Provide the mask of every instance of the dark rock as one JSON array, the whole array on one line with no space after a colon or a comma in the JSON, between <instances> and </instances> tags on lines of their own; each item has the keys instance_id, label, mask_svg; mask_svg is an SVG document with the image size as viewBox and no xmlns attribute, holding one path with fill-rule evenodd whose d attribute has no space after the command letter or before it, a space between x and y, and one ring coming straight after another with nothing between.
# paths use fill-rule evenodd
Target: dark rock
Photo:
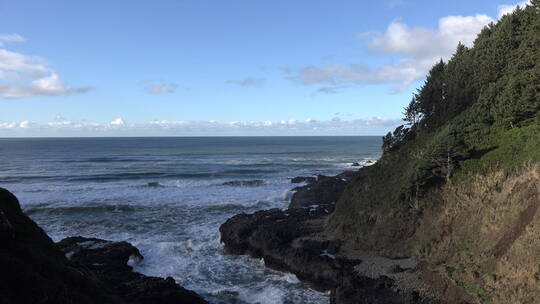
<instances>
[{"instance_id":1,"label":"dark rock","mask_svg":"<svg viewBox=\"0 0 540 304\"><path fill-rule=\"evenodd\" d=\"M347 171L335 176L318 176L316 182L297 188L288 210L275 209L260 211L253 214L239 214L229 219L220 227L221 239L226 252L233 254L246 254L256 258L262 258L268 267L293 273L301 280L310 283L315 289L331 291L331 303L339 304L368 303L372 304L425 303L440 303L431 299L420 298L417 293L399 291L391 278L385 277L375 279L358 275L354 270L354 266L363 262L344 253L348 251L344 244L339 240L330 238L324 234L324 225L329 215L333 212L335 204L348 183L357 176L359 171Z\"/></svg>"},{"instance_id":2,"label":"dark rock","mask_svg":"<svg viewBox=\"0 0 540 304\"><path fill-rule=\"evenodd\" d=\"M434 301L416 299L411 293L398 291L392 279L385 277L375 279L358 276L354 270L354 266L360 264L361 260L349 258L341 254L342 244L340 240L322 237L324 223L329 213L329 205L320 205L316 207L290 209L286 210L274 209L257 212L253 214L239 214L226 221L220 228L221 236L226 252L233 254L247 254L253 257L263 259L266 266L275 269L294 273L301 280L310 283L314 289L331 291L331 303L341 304L372 303L388 304L409 303L438 303Z\"/></svg>"},{"instance_id":3,"label":"dark rock","mask_svg":"<svg viewBox=\"0 0 540 304\"><path fill-rule=\"evenodd\" d=\"M403 268L399 265L395 264L397 265L393 265L390 270L391 273L400 273L405 271L408 269Z\"/></svg>"},{"instance_id":4,"label":"dark rock","mask_svg":"<svg viewBox=\"0 0 540 304\"><path fill-rule=\"evenodd\" d=\"M398 292L394 285L393 280L387 277L382 277L376 280L365 277L355 276L343 280L339 286L331 293L331 299L330 303L335 304L440 304L441 302L433 299L420 296L418 292Z\"/></svg>"},{"instance_id":5,"label":"dark rock","mask_svg":"<svg viewBox=\"0 0 540 304\"><path fill-rule=\"evenodd\" d=\"M77 237L63 240L60 245L66 252L62 251L35 222L23 213L16 197L7 190L0 188L0 304L27 303L61 304L66 303L95 303L99 304L120 303L207 303L202 298L176 284L172 278L167 279L148 277L132 271L126 262L131 259L143 258L136 248L125 242L115 243L97 239L88 239ZM66 259L66 254L73 260Z\"/></svg>"},{"instance_id":6,"label":"dark rock","mask_svg":"<svg viewBox=\"0 0 540 304\"><path fill-rule=\"evenodd\" d=\"M315 177L309 177L303 176L299 176L291 179L291 183L300 183L305 182L309 184L310 184L316 181L318 179Z\"/></svg>"},{"instance_id":7,"label":"dark rock","mask_svg":"<svg viewBox=\"0 0 540 304\"><path fill-rule=\"evenodd\" d=\"M318 175L316 181L304 186L294 188L293 191L297 191L293 194L289 208L296 208L305 207L313 205L326 204L334 204L340 197L349 182L358 172L353 171L347 171L335 176L330 176Z\"/></svg>"},{"instance_id":8,"label":"dark rock","mask_svg":"<svg viewBox=\"0 0 540 304\"><path fill-rule=\"evenodd\" d=\"M253 214L243 214L237 215L230 219L220 227L221 240L225 245L225 250L230 253L239 254L248 254L257 258L263 258L266 265L275 269L291 271L301 279L309 281L316 289L329 289L335 286L339 279L339 272L348 262L334 257L330 254L340 247L338 243L329 241L318 241L314 239L302 239L302 237L311 235L321 231L323 227L323 222L330 212L330 206L322 205L314 208L296 208L285 211L278 209L260 211Z\"/></svg>"},{"instance_id":9,"label":"dark rock","mask_svg":"<svg viewBox=\"0 0 540 304\"><path fill-rule=\"evenodd\" d=\"M106 285L92 277L84 275L71 264L60 250L39 226L23 213L16 197L7 190L0 188L0 303L124 303L121 299L111 293Z\"/></svg>"},{"instance_id":10,"label":"dark rock","mask_svg":"<svg viewBox=\"0 0 540 304\"><path fill-rule=\"evenodd\" d=\"M360 174L358 173L360 173L362 169L361 167L360 169L352 171L352 170L345 171L337 175L336 176L336 177L346 181L347 182L353 181L351 180Z\"/></svg>"},{"instance_id":11,"label":"dark rock","mask_svg":"<svg viewBox=\"0 0 540 304\"><path fill-rule=\"evenodd\" d=\"M195 303L207 303L199 295L178 285L172 277L165 278L149 277L133 271L127 262L137 262L143 259L138 249L127 242L113 242L95 238L86 238L78 236L64 239L57 244L65 254L81 271L88 272L107 284L121 297L129 303Z\"/></svg>"},{"instance_id":12,"label":"dark rock","mask_svg":"<svg viewBox=\"0 0 540 304\"><path fill-rule=\"evenodd\" d=\"M252 186L250 187L257 186L261 186L265 184L266 183L262 180L242 180L238 181L229 181L222 183L222 185L227 186Z\"/></svg>"},{"instance_id":13,"label":"dark rock","mask_svg":"<svg viewBox=\"0 0 540 304\"><path fill-rule=\"evenodd\" d=\"M353 162L351 165L351 166L356 167L362 166L357 162Z\"/></svg>"}]
</instances>

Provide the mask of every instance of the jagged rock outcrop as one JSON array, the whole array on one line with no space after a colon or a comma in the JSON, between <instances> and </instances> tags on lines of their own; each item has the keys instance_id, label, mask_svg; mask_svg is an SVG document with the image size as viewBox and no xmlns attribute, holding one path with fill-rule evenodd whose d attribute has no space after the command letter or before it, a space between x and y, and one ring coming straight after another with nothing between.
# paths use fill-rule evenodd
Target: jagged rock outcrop
<instances>
[{"instance_id":1,"label":"jagged rock outcrop","mask_svg":"<svg viewBox=\"0 0 540 304\"><path fill-rule=\"evenodd\" d=\"M294 208L307 207L312 205L327 204L335 204L345 189L347 185L358 173L358 171L346 171L335 176L329 176L319 175L315 178L303 177L297 177L292 179L291 182L296 183L301 182L305 182L308 184L293 189L294 193L290 202L289 208Z\"/></svg>"},{"instance_id":2,"label":"jagged rock outcrop","mask_svg":"<svg viewBox=\"0 0 540 304\"><path fill-rule=\"evenodd\" d=\"M403 303L439 303L429 298L422 297L416 292L402 291L398 289L394 281L388 277L372 278L360 275L355 271L355 267L364 261L348 254L347 250L339 240L326 238L321 235L325 221L331 211L332 205L319 205L314 207L294 208L286 210L274 209L257 212L253 214L239 214L228 220L220 227L221 239L227 252L233 254L247 254L256 258L262 258L266 266L275 269L294 273L299 279L310 283L317 290L331 290L331 303L341 304L366 303L394 304Z\"/></svg>"},{"instance_id":3,"label":"jagged rock outcrop","mask_svg":"<svg viewBox=\"0 0 540 304\"><path fill-rule=\"evenodd\" d=\"M0 303L112 303L123 302L120 298L113 295L104 284L94 278L84 275L70 264L55 244L39 226L23 213L16 197L7 190L0 188L0 267L1 271L0 280Z\"/></svg>"},{"instance_id":4,"label":"jagged rock outcrop","mask_svg":"<svg viewBox=\"0 0 540 304\"><path fill-rule=\"evenodd\" d=\"M95 276L113 289L115 293L130 303L189 303L198 304L207 303L199 295L178 285L172 277L167 278L149 277L133 271L129 264L139 262L143 258L138 249L127 242L115 242L94 238L86 238L80 237L70 237L62 240L57 244L69 260L80 270Z\"/></svg>"},{"instance_id":5,"label":"jagged rock outcrop","mask_svg":"<svg viewBox=\"0 0 540 304\"><path fill-rule=\"evenodd\" d=\"M193 303L206 303L200 296L181 287L171 278L166 279L150 277L134 272L127 263L130 258L137 259L143 258L136 248L125 242L112 242L96 239L87 239L79 237L64 239L58 247L38 225L23 213L16 197L6 189L0 188L0 304L29 303L49 303L53 304L70 303ZM60 248L66 250L65 254ZM66 255L72 259L66 259Z\"/></svg>"}]
</instances>

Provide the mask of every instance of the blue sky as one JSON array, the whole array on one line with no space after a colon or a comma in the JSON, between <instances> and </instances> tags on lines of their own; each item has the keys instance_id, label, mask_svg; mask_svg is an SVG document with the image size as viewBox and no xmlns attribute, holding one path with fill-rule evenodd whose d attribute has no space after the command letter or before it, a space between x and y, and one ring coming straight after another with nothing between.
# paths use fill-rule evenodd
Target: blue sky
<instances>
[{"instance_id":1,"label":"blue sky","mask_svg":"<svg viewBox=\"0 0 540 304\"><path fill-rule=\"evenodd\" d=\"M494 21L520 3L509 0L438 1L383 0L377 1L28 1L3 1L0 11L0 136L12 136L233 135L381 135L399 124L402 110L432 64L439 58L448 59L459 40L471 46L476 34L486 24Z\"/></svg>"}]
</instances>

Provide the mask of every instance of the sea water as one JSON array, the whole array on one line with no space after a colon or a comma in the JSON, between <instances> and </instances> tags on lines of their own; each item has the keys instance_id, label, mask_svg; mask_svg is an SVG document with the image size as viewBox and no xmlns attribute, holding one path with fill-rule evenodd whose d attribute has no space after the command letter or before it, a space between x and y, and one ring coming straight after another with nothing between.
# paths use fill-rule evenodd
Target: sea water
<instances>
[{"instance_id":1,"label":"sea water","mask_svg":"<svg viewBox=\"0 0 540 304\"><path fill-rule=\"evenodd\" d=\"M167 138L70 138L0 139L0 186L12 191L20 200L23 210L57 242L65 237L78 235L118 241L126 240L139 248L145 259L134 266L136 271L149 275L163 277L172 276L182 285L197 292L212 303L328 303L328 295L311 289L291 274L266 269L263 262L252 258L225 254L219 238L219 226L233 215L272 208L286 208L292 195L290 177L322 174L336 174L351 167L352 162L364 163L375 160L380 156L381 137L171 137Z\"/></svg>"}]
</instances>

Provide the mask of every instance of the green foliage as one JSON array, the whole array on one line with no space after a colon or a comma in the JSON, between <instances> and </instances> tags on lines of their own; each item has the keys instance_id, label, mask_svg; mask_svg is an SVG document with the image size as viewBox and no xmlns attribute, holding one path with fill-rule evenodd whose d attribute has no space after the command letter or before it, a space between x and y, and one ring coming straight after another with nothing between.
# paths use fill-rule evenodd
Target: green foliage
<instances>
[{"instance_id":1,"label":"green foliage","mask_svg":"<svg viewBox=\"0 0 540 304\"><path fill-rule=\"evenodd\" d=\"M398 127L392 132L388 132L383 138L383 146L382 144L383 151L390 151L395 149L399 147L401 144L409 139L411 134L410 129L404 127L406 126L402 125Z\"/></svg>"},{"instance_id":2,"label":"green foliage","mask_svg":"<svg viewBox=\"0 0 540 304\"><path fill-rule=\"evenodd\" d=\"M388 250L393 247L405 254L407 241L424 212L436 208L440 201L435 198L441 186L472 174L484 172L494 167L512 170L529 160L540 161L540 8L537 0L532 5L505 16L496 24L490 24L483 29L470 49L461 44L457 46L455 54L447 63L440 61L432 68L424 83L413 96L410 103L404 110L404 120L408 123L383 137L383 157L373 166L366 169L353 185L345 192L328 224L329 232L339 232L366 247Z\"/></svg>"},{"instance_id":3,"label":"green foliage","mask_svg":"<svg viewBox=\"0 0 540 304\"><path fill-rule=\"evenodd\" d=\"M514 14L506 15L497 25L490 25L483 29L476 40L473 48L469 49L460 43L454 55L448 63L438 62L430 71L423 86L415 93L410 104L404 110L404 119L420 133L432 132L454 119L467 110L471 118L467 123L485 122L512 128L535 115L540 109L540 23L538 3L523 9L518 9Z\"/></svg>"},{"instance_id":4,"label":"green foliage","mask_svg":"<svg viewBox=\"0 0 540 304\"><path fill-rule=\"evenodd\" d=\"M386 256L398 258L414 256L428 263L430 267L455 282L481 303L537 303L540 296L538 289L540 273L536 268L540 246L538 214L535 222L531 222L503 258L493 256L493 250L520 218L520 214L532 203L536 204L540 157L540 0L533 0L532 5L505 16L496 24L491 24L482 30L471 49L459 44L454 55L447 63L439 62L431 70L424 84L413 96L410 103L404 110L404 120L408 123L385 135L383 142L384 154L376 164L361 170L356 180L349 185L337 204L336 209L328 221L327 232L363 249L375 250Z\"/></svg>"}]
</instances>

